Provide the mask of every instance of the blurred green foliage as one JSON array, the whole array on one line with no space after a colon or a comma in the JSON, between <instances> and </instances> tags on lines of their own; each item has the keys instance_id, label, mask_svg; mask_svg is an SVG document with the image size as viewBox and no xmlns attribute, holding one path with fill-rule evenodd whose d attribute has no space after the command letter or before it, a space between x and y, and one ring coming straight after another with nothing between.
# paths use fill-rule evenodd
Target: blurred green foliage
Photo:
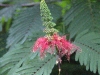
<instances>
[{"instance_id":1,"label":"blurred green foliage","mask_svg":"<svg viewBox=\"0 0 100 75\"><path fill-rule=\"evenodd\" d=\"M6 44L7 34L5 33L0 33L0 57L1 57L9 50L6 48Z\"/></svg>"},{"instance_id":2,"label":"blurred green foliage","mask_svg":"<svg viewBox=\"0 0 100 75\"><path fill-rule=\"evenodd\" d=\"M42 23L40 13L39 4L40 0L0 0L0 75L39 75L41 74L46 75L51 73L51 75L58 75L58 65L55 65L53 69L52 68L55 63L50 64L49 61L51 62L54 61L55 57L51 56L41 61L38 60L36 54L32 54L31 49L32 51L32 46L37 38L44 35L45 34L41 31L45 28L42 25ZM99 75L100 73L100 1L98 0L46 0L46 1L54 19L53 21L58 25L54 26L60 31L60 35L67 35L67 39L71 41L73 43L77 45L82 49L82 53L74 53L71 57L71 59L69 63L64 56L62 59L61 69L61 75ZM51 65L51 69L47 68L48 66L50 67ZM33 69L35 73L37 74L33 73ZM77 62L75 60L76 58Z\"/></svg>"}]
</instances>

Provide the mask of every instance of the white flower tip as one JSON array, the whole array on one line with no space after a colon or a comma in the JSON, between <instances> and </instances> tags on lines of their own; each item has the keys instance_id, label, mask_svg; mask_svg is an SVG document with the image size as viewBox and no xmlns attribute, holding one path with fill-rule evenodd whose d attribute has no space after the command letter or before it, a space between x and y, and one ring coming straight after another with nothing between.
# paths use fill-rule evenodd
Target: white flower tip
<instances>
[{"instance_id":1,"label":"white flower tip","mask_svg":"<svg viewBox=\"0 0 100 75\"><path fill-rule=\"evenodd\" d=\"M59 67L59 72L61 72L61 69Z\"/></svg>"},{"instance_id":2,"label":"white flower tip","mask_svg":"<svg viewBox=\"0 0 100 75\"><path fill-rule=\"evenodd\" d=\"M35 53L34 49L32 52Z\"/></svg>"},{"instance_id":3,"label":"white flower tip","mask_svg":"<svg viewBox=\"0 0 100 75\"><path fill-rule=\"evenodd\" d=\"M56 66L58 64L58 60L56 60Z\"/></svg>"}]
</instances>

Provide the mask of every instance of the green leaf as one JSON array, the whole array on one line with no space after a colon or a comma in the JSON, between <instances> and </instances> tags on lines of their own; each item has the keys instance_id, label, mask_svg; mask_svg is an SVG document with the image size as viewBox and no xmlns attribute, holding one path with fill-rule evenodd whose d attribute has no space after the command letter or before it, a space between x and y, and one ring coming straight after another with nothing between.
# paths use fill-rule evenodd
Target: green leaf
<instances>
[{"instance_id":1,"label":"green leaf","mask_svg":"<svg viewBox=\"0 0 100 75\"><path fill-rule=\"evenodd\" d=\"M1 57L9 50L5 48L6 46L6 42L7 34L1 33L0 36L0 57Z\"/></svg>"},{"instance_id":2,"label":"green leaf","mask_svg":"<svg viewBox=\"0 0 100 75\"><path fill-rule=\"evenodd\" d=\"M11 6L3 8L0 10L0 30L1 32L2 28L1 26L5 24L4 23L11 19L14 13L17 6L15 5L16 6ZM6 25L6 27L9 27L9 25Z\"/></svg>"},{"instance_id":3,"label":"green leaf","mask_svg":"<svg viewBox=\"0 0 100 75\"><path fill-rule=\"evenodd\" d=\"M18 63L20 62L25 58L26 59L29 54L30 56L31 52L32 48L31 48L33 44L33 41L37 38L35 37L36 38L33 37L34 40L30 40L30 38L28 38L28 39L23 45L19 44L17 44L10 48L8 52L2 57L0 59L0 75L6 72L7 71L8 71L12 68ZM33 55L34 57L34 54Z\"/></svg>"},{"instance_id":4,"label":"green leaf","mask_svg":"<svg viewBox=\"0 0 100 75\"><path fill-rule=\"evenodd\" d=\"M16 66L14 68L11 69L11 71L8 74L8 75L32 75L33 74L33 75L50 75L51 72L53 67L54 67L56 61L56 57L55 56L48 54L47 57L44 58L43 60L39 59L39 56L37 56L34 59L30 59L30 57L26 59L25 61L21 64L20 65L22 65L21 67L20 66L16 68ZM19 64L19 63L18 64ZM15 68L16 68L16 69Z\"/></svg>"},{"instance_id":5,"label":"green leaf","mask_svg":"<svg viewBox=\"0 0 100 75\"><path fill-rule=\"evenodd\" d=\"M16 8L16 4L15 6L12 6L6 7L0 10L0 19L1 21L3 17L6 23L8 20L8 19L12 18L13 15Z\"/></svg>"},{"instance_id":6,"label":"green leaf","mask_svg":"<svg viewBox=\"0 0 100 75\"><path fill-rule=\"evenodd\" d=\"M7 40L7 46L10 46L19 42L23 43L27 38L27 37L32 35L33 33L37 34L38 32L42 32L43 27L42 27L41 23L42 24L39 13L39 7L38 6L34 6L36 7L27 8L21 11L18 16L15 16L14 23L13 21L12 27L11 27L9 32L10 34Z\"/></svg>"},{"instance_id":7,"label":"green leaf","mask_svg":"<svg viewBox=\"0 0 100 75\"><path fill-rule=\"evenodd\" d=\"M100 57L99 59L100 55L100 34L95 32L89 32L86 30L82 32L76 36L74 43L79 46L82 50L82 52L81 53L77 52L76 55L75 60L78 61L78 59L81 65L85 65L87 70L91 69L89 70L92 71L95 73L98 71L99 75L100 73L100 66L99 68L100 62L99 64L100 60Z\"/></svg>"},{"instance_id":8,"label":"green leaf","mask_svg":"<svg viewBox=\"0 0 100 75\"><path fill-rule=\"evenodd\" d=\"M2 24L0 22L0 31L2 31Z\"/></svg>"},{"instance_id":9,"label":"green leaf","mask_svg":"<svg viewBox=\"0 0 100 75\"><path fill-rule=\"evenodd\" d=\"M64 17L64 20L65 26L68 26L68 31L70 34L70 38L72 38L77 34L82 31L86 29L89 29L93 31L95 30L96 32L98 30L99 32L100 28L100 24L99 26L100 20L100 16L99 18L100 14L99 12L100 6L100 2L92 2L89 0L79 0L81 1L77 0L79 1L75 0L72 0L73 4L72 2L72 8L68 11Z\"/></svg>"},{"instance_id":10,"label":"green leaf","mask_svg":"<svg viewBox=\"0 0 100 75\"><path fill-rule=\"evenodd\" d=\"M43 28L42 23L39 10L39 6L33 6L35 7L26 8L21 11L18 16L15 16L15 18L9 32L10 34L7 40L7 47L12 46L17 43L21 43L21 44L25 42L25 40L29 37L27 36L32 36L34 33L34 36L38 36L38 34L41 35L43 35L42 30L43 32L44 26ZM61 13L60 15L61 12L60 11L61 9L54 5L49 5L49 6L51 10L51 12L54 18L54 21L58 21L56 20L60 17ZM54 10L56 11L53 11Z\"/></svg>"},{"instance_id":11,"label":"green leaf","mask_svg":"<svg viewBox=\"0 0 100 75\"><path fill-rule=\"evenodd\" d=\"M32 39L31 41L29 37L24 44L16 44L12 47L11 47L7 53L2 57L0 59L0 75L2 75L6 72L8 73L5 75L20 75L18 74L23 75L33 75L31 74L38 75L43 75L41 74L45 75L49 75L51 73L52 69L53 68L56 61L56 57L53 55L47 54L47 55L43 60L39 59L41 57L36 55L38 54L36 53L32 53L32 48L34 39L35 41L36 39L36 37L33 37L33 40Z\"/></svg>"}]
</instances>

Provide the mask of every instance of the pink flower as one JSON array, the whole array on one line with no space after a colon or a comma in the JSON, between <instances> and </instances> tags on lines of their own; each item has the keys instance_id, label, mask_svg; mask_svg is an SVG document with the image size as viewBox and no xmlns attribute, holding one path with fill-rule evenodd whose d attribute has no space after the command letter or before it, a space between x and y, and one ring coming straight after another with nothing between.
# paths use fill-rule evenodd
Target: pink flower
<instances>
[{"instance_id":1,"label":"pink flower","mask_svg":"<svg viewBox=\"0 0 100 75\"><path fill-rule=\"evenodd\" d=\"M66 55L68 60L70 59L70 55L72 50L77 48L78 47L74 45L68 41L67 41L65 36L60 37L59 35L55 34L53 36L52 44L57 47L58 51L58 53L59 53L61 57L65 55Z\"/></svg>"},{"instance_id":2,"label":"pink flower","mask_svg":"<svg viewBox=\"0 0 100 75\"><path fill-rule=\"evenodd\" d=\"M69 61L70 57L70 54L72 54L72 52L75 52L77 48L78 47L74 45L68 41L67 41L65 36L62 36L62 37L57 34L54 34L50 37L52 38L42 37L38 38L34 45L33 50L33 52L40 51L40 57L44 57L46 53L47 52L48 52L52 54L56 51L54 51L56 48L57 51L57 55L58 53L61 57L65 55L66 55L66 56Z\"/></svg>"},{"instance_id":3,"label":"pink flower","mask_svg":"<svg viewBox=\"0 0 100 75\"><path fill-rule=\"evenodd\" d=\"M45 37L41 37L40 39L39 37L35 43L34 47L33 48L33 52L36 52L38 49L40 51L40 55L41 57L44 56L46 50L48 50L49 44L48 39Z\"/></svg>"}]
</instances>

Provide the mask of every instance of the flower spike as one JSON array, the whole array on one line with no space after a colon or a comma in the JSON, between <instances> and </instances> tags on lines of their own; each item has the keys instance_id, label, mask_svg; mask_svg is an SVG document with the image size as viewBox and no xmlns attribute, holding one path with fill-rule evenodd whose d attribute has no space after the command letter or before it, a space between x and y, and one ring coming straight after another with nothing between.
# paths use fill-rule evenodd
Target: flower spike
<instances>
[{"instance_id":1,"label":"flower spike","mask_svg":"<svg viewBox=\"0 0 100 75\"><path fill-rule=\"evenodd\" d=\"M62 61L61 58L64 56L66 56L69 61L70 59L70 55L77 50L79 50L79 48L78 47L67 40L66 41L66 37L64 36L59 36L58 31L58 30L53 27L56 25L52 20L53 20L53 17L52 17L49 9L48 8L47 3L46 5L45 0L41 0L40 5L41 19L42 17L43 24L45 27L44 32L47 34L43 37L38 38L33 47L33 52L39 51L40 53L40 57L43 58L45 57L43 56L45 56L47 52L51 54L54 54L56 51L56 54L58 58L57 59L57 63L59 66L59 75L61 70L60 68L60 65Z\"/></svg>"},{"instance_id":2,"label":"flower spike","mask_svg":"<svg viewBox=\"0 0 100 75\"><path fill-rule=\"evenodd\" d=\"M52 23L53 17L51 15L50 10L48 8L47 3L46 5L45 0L41 0L40 5L40 10L43 23L43 24L45 27L44 32L45 32L47 36L54 34L52 33L57 33L59 31L53 27L57 25L53 22Z\"/></svg>"}]
</instances>

